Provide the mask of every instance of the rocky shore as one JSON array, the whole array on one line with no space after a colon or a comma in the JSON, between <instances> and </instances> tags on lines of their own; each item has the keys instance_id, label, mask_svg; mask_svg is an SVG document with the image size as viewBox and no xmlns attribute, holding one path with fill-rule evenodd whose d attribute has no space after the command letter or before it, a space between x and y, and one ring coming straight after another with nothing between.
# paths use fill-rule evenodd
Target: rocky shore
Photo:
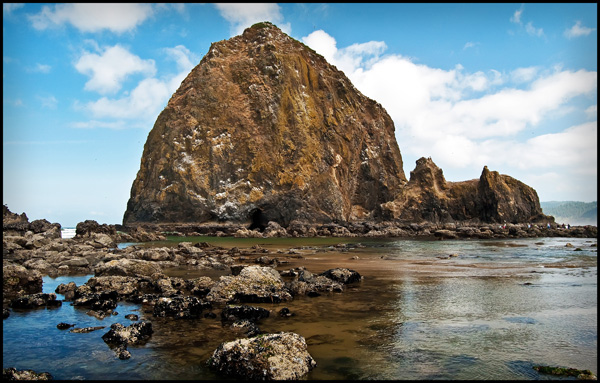
<instances>
[{"instance_id":1,"label":"rocky shore","mask_svg":"<svg viewBox=\"0 0 600 383\"><path fill-rule=\"evenodd\" d=\"M158 235L192 236L229 236L242 238L303 237L356 237L375 238L466 239L470 238L479 239L532 238L541 237L566 237L589 238L597 237L597 227L589 225L583 226L570 226L554 223L513 223L495 224L462 222L456 223L433 223L429 222L417 223L389 222L345 222L322 224L312 224L303 222L293 221L285 228L273 221L269 221L264 229L257 228L249 229L250 224L218 223L191 224L187 223L175 224L142 224L131 227L116 225L117 229L126 231L135 236L145 233L161 233Z\"/></svg>"},{"instance_id":2,"label":"rocky shore","mask_svg":"<svg viewBox=\"0 0 600 383\"><path fill-rule=\"evenodd\" d=\"M293 222L286 229L271 221L263 231L233 224L141 226L129 228L118 225L101 225L91 220L78 223L75 238L62 238L59 224L41 220L29 221L25 214L17 215L4 206L3 223L3 319L9 318L12 310L26 310L38 307L57 307L63 304L70 304L85 310L87 314L99 318L114 314L119 300L141 304L146 315L143 321L136 315L128 316L126 324L116 323L109 327L79 328L69 323L57 323L57 327L72 332L97 332L120 360L134 358L127 346L142 344L151 339L153 331L150 318L170 318L174 320L191 320L203 318L218 320L239 337L235 340L221 344L206 364L221 375L244 377L251 376L262 379L298 379L316 366L301 335L292 333L265 334L260 329L260 321L273 313L252 304L289 302L299 295L311 296L343 293L349 284L360 284L362 276L351 269L339 267L312 274L303 267L285 269L286 258L282 250L274 251L255 245L249 248L225 248L205 243L180 242L177 246L129 246L121 249L116 244L166 240L167 235L191 236L201 235L268 238L325 236L332 237L386 237L429 238L442 240L458 238L583 237L597 237L597 228L593 226L562 228L554 224L548 227L525 224L489 225L423 224L338 224L312 225ZM53 277L67 275L94 275L86 283L78 286L73 282L59 285L54 293L42 293L42 278L47 275ZM166 276L165 269L180 268L196 270L218 270L221 275L217 280L206 276L189 279ZM14 379L25 379L38 372L21 372L4 368L4 375ZM295 314L283 309L275 314L282 318ZM41 373L38 378L51 378L50 374ZM290 254L302 259L301 255L288 250ZM64 301L58 300L56 294L64 295Z\"/></svg>"}]
</instances>

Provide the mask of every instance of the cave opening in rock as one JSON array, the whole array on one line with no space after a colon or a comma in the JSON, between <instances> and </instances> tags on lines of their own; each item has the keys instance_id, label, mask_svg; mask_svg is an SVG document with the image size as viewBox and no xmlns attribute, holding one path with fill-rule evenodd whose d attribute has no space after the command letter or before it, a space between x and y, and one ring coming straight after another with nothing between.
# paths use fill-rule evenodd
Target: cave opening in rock
<instances>
[{"instance_id":1,"label":"cave opening in rock","mask_svg":"<svg viewBox=\"0 0 600 383\"><path fill-rule=\"evenodd\" d=\"M249 230L253 230L258 228L260 232L263 232L267 226L268 222L267 218L266 218L261 209L258 208L253 210L250 214L251 222L250 226L248 228Z\"/></svg>"}]
</instances>

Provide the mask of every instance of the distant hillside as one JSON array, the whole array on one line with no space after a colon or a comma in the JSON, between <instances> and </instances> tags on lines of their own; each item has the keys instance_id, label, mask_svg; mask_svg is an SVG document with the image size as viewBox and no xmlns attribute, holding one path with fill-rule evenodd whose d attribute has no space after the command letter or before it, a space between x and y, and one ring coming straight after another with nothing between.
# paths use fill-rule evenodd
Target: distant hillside
<instances>
[{"instance_id":1,"label":"distant hillside","mask_svg":"<svg viewBox=\"0 0 600 383\"><path fill-rule=\"evenodd\" d=\"M551 201L547 202L541 202L540 204L544 214L554 216L557 223L562 223L574 225L593 225L597 226L597 201L591 202L590 203L573 201Z\"/></svg>"}]
</instances>

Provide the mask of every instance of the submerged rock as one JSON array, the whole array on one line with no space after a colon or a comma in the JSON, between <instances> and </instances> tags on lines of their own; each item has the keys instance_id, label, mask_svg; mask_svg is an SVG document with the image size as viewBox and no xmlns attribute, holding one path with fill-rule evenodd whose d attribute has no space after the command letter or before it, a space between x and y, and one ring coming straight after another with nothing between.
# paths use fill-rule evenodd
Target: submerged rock
<instances>
[{"instance_id":1,"label":"submerged rock","mask_svg":"<svg viewBox=\"0 0 600 383\"><path fill-rule=\"evenodd\" d=\"M315 367L317 363L308 352L305 339L300 335L289 332L281 332L274 334L268 334L246 339L240 339L230 342L222 343L213 353L208 363L211 368L223 374L250 380L294 380L299 379Z\"/></svg>"},{"instance_id":2,"label":"submerged rock","mask_svg":"<svg viewBox=\"0 0 600 383\"><path fill-rule=\"evenodd\" d=\"M589 370L582 370L571 368L558 367L544 366L535 366L532 368L541 373L546 374L568 377L575 377L581 380L597 380L596 375Z\"/></svg>"},{"instance_id":3,"label":"submerged rock","mask_svg":"<svg viewBox=\"0 0 600 383\"><path fill-rule=\"evenodd\" d=\"M343 284L349 284L362 281L362 276L357 272L353 270L345 268L333 268L335 269L330 269L320 274L321 275L326 277L332 280L339 282Z\"/></svg>"},{"instance_id":4,"label":"submerged rock","mask_svg":"<svg viewBox=\"0 0 600 383\"><path fill-rule=\"evenodd\" d=\"M230 320L229 321L242 319L247 320L254 322L259 320L265 318L269 317L270 311L261 307L257 307L245 305L237 306L227 305L222 311L221 315L221 319L224 321Z\"/></svg>"},{"instance_id":5,"label":"submerged rock","mask_svg":"<svg viewBox=\"0 0 600 383\"><path fill-rule=\"evenodd\" d=\"M74 333L87 333L99 330L104 328L107 326L91 326L93 327L78 328L74 328L69 331L69 332Z\"/></svg>"},{"instance_id":6,"label":"submerged rock","mask_svg":"<svg viewBox=\"0 0 600 383\"><path fill-rule=\"evenodd\" d=\"M44 306L56 307L62 305L62 301L56 299L56 294L52 293L40 293L36 294L28 295L13 299L10 304L10 307L14 309L29 309Z\"/></svg>"},{"instance_id":7,"label":"submerged rock","mask_svg":"<svg viewBox=\"0 0 600 383\"><path fill-rule=\"evenodd\" d=\"M154 305L153 311L153 315L157 317L172 317L178 319L191 319L200 318L203 310L212 308L211 302L202 301L194 296L176 296L174 297L162 297L158 299Z\"/></svg>"},{"instance_id":8,"label":"submerged rock","mask_svg":"<svg viewBox=\"0 0 600 383\"><path fill-rule=\"evenodd\" d=\"M152 325L150 322L138 322L125 327L119 323L115 323L110 326L110 330L101 337L113 350L118 358L123 360L131 358L131 354L127 349L127 345L137 345L145 343L149 339L153 332Z\"/></svg>"}]
</instances>

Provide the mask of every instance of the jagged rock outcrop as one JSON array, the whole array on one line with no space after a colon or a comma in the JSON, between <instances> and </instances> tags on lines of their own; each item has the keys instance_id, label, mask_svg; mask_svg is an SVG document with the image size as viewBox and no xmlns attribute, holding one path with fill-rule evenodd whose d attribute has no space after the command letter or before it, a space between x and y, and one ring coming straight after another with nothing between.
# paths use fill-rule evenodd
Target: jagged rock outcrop
<instances>
[{"instance_id":1,"label":"jagged rock outcrop","mask_svg":"<svg viewBox=\"0 0 600 383\"><path fill-rule=\"evenodd\" d=\"M140 168L132 187L124 218L124 225L146 222L189 222L222 221L249 222L262 229L272 220L286 227L293 219L317 222L346 221L377 218L380 214L380 205L393 199L397 189L406 182L400 151L395 139L393 122L381 105L361 94L344 74L311 49L287 35L270 23L259 23L245 30L242 35L212 44L208 53L186 78L158 117L145 145Z\"/></svg>"},{"instance_id":2,"label":"jagged rock outcrop","mask_svg":"<svg viewBox=\"0 0 600 383\"><path fill-rule=\"evenodd\" d=\"M535 190L512 178L484 168L480 179L461 182L447 182L439 168L429 159L421 158L407 183L392 120L380 104L366 97L356 90L347 77L310 48L288 36L271 23L258 23L244 31L242 35L212 44L208 53L186 78L158 117L145 145L140 168L132 187L123 222L126 227L155 224L223 222L247 224L245 230L234 229L236 236L260 236L266 230L270 236L285 236L287 228L305 223L342 224L389 221L442 223L460 221L485 222L553 222L552 217L543 216Z\"/></svg>"},{"instance_id":3,"label":"jagged rock outcrop","mask_svg":"<svg viewBox=\"0 0 600 383\"><path fill-rule=\"evenodd\" d=\"M491 171L485 166L479 179L457 182L450 182L446 181L442 171L430 158L420 158L416 163L415 170L411 171L409 183L401 189L394 201L384 204L384 209L393 219L414 222L420 222L424 221L445 223L469 221L473 222L504 223L541 222L554 222L553 217L546 216L542 213L537 192L532 188L509 176L500 174L495 171Z\"/></svg>"}]
</instances>

